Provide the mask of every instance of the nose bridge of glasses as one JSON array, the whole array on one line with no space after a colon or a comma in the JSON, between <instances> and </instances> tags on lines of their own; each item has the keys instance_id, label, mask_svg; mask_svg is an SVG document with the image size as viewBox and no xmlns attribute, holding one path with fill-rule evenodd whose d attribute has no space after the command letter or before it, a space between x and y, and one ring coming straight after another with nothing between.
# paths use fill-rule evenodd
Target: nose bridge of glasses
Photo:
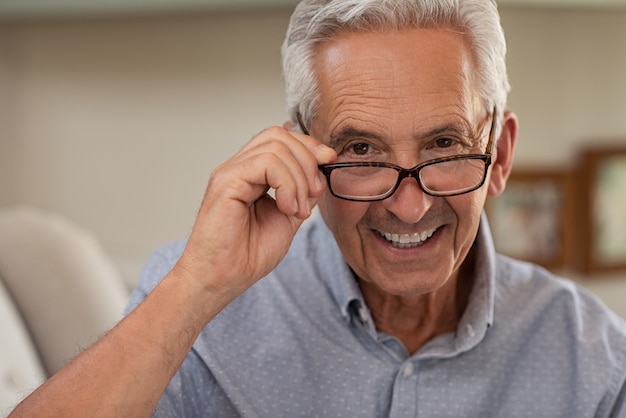
<instances>
[{"instance_id":1,"label":"nose bridge of glasses","mask_svg":"<svg viewBox=\"0 0 626 418\"><path fill-rule=\"evenodd\" d=\"M415 167L410 169L401 168L398 172L398 177L397 181L396 188L399 188L404 180L413 178L421 190L424 191L423 184L422 186L419 176L420 165Z\"/></svg>"}]
</instances>

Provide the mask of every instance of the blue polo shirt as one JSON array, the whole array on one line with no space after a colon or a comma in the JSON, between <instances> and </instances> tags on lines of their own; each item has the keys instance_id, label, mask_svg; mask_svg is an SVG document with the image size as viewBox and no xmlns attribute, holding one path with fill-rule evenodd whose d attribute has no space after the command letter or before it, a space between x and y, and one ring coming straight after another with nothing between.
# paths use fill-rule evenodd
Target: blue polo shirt
<instances>
[{"instance_id":1,"label":"blue polo shirt","mask_svg":"<svg viewBox=\"0 0 626 418\"><path fill-rule=\"evenodd\" d=\"M473 290L456 332L436 337L411 356L397 338L378 332L353 275L321 217L308 221L299 231L284 261L272 272L224 309L202 332L153 413L157 417L545 417L626 417L626 325L594 296L569 281L558 278L537 266L496 255L487 222L483 215L474 248L477 258ZM136 306L172 267L185 247L182 241L158 250L143 270L137 290L132 294L129 309Z\"/></svg>"}]
</instances>

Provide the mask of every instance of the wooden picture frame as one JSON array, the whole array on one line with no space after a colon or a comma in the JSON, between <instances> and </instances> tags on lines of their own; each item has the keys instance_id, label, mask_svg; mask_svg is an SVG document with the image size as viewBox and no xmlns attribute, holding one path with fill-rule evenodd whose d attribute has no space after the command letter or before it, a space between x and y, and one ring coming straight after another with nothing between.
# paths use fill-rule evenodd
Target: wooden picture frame
<instances>
[{"instance_id":1,"label":"wooden picture frame","mask_svg":"<svg viewBox=\"0 0 626 418\"><path fill-rule=\"evenodd\" d=\"M588 274L626 270L626 147L591 149L583 153L582 167L580 171L579 182L583 193L579 202L582 214L582 224L580 241L583 248L582 252L583 270Z\"/></svg>"},{"instance_id":2,"label":"wooden picture frame","mask_svg":"<svg viewBox=\"0 0 626 418\"><path fill-rule=\"evenodd\" d=\"M509 179L505 190L500 196L488 198L486 209L497 252L519 259L536 263L550 269L563 268L570 260L573 240L571 224L573 219L573 199L572 174L564 171L526 171L514 170Z\"/></svg>"}]
</instances>

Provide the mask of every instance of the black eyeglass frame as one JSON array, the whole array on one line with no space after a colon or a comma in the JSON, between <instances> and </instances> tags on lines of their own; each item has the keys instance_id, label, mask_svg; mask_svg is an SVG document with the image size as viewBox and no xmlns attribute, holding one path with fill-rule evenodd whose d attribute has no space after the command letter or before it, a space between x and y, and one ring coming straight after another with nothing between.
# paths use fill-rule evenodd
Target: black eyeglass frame
<instances>
[{"instance_id":1,"label":"black eyeglass frame","mask_svg":"<svg viewBox=\"0 0 626 418\"><path fill-rule=\"evenodd\" d=\"M346 162L331 164L324 164L318 165L319 170L324 174L327 179L329 188L332 195L343 200L364 202L379 201L389 198L396 192L404 178L415 178L418 184L424 193L436 197L456 196L472 192L480 188L484 185L487 175L488 169L492 162L492 153L495 140L495 129L497 114L495 105L493 111L488 143L484 154L462 154L428 160L410 169L406 169L400 166L391 163L383 162ZM396 183L389 191L379 196L358 198L345 196L336 194L333 189L330 178L332 171L336 169L346 167L377 167L393 169L398 172ZM449 192L435 192L424 187L420 177L420 172L423 168L440 163L460 160L481 160L485 163L482 179L476 186L466 190ZM303 134L310 135L304 124L298 111L297 119Z\"/></svg>"}]
</instances>

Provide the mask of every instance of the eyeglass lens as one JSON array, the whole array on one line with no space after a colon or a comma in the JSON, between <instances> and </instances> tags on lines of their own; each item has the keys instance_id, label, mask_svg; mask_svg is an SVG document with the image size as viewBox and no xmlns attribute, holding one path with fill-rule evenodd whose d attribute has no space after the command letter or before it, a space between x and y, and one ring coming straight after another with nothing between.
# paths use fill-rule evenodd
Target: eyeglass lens
<instances>
[{"instance_id":1,"label":"eyeglass lens","mask_svg":"<svg viewBox=\"0 0 626 418\"><path fill-rule=\"evenodd\" d=\"M334 168L330 175L330 185L334 194L340 197L358 200L381 199L390 195L399 186L398 181L401 170L392 167L368 166L348 166ZM464 193L480 186L484 180L486 169L484 158L475 158L471 159L457 159L428 164L419 169L419 180L425 192L439 195Z\"/></svg>"}]
</instances>

